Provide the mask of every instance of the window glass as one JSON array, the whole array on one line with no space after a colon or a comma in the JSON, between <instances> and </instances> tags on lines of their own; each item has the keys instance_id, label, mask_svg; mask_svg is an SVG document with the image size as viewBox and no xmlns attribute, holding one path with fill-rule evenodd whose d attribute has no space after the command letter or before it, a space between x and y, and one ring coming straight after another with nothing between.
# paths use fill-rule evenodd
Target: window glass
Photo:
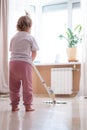
<instances>
[{"instance_id":1,"label":"window glass","mask_svg":"<svg viewBox=\"0 0 87 130\"><path fill-rule=\"evenodd\" d=\"M66 20L68 19L67 6L66 4L60 4L62 5L58 5L48 6L44 7L42 11L42 20L41 31L42 29L41 34L41 43L40 52L42 57L41 58L41 63L54 63L64 61L66 60L66 50L65 48L66 44L64 42L66 41L59 40L58 35L63 32L64 32L65 27L64 29L65 23L66 25L68 21Z\"/></svg>"},{"instance_id":2,"label":"window glass","mask_svg":"<svg viewBox=\"0 0 87 130\"><path fill-rule=\"evenodd\" d=\"M79 24L81 24L81 12L80 3L73 3L72 10L72 26L73 28Z\"/></svg>"}]
</instances>

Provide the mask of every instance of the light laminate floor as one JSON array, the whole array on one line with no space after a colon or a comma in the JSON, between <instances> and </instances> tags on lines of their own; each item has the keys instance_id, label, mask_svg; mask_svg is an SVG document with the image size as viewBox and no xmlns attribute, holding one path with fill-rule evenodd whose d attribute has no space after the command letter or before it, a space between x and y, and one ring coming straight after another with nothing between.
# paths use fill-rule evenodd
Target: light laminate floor
<instances>
[{"instance_id":1,"label":"light laminate floor","mask_svg":"<svg viewBox=\"0 0 87 130\"><path fill-rule=\"evenodd\" d=\"M47 104L43 102L49 100L49 98L41 97L34 97L33 106L35 109L35 111L33 112L25 112L24 107L22 104L22 101L20 104L20 110L17 112L12 113L11 110L11 108L9 104L10 103L9 98L0 98L0 130L87 130L87 99L79 98L80 97L68 98L58 98L55 100L59 101L60 104L52 105L54 104ZM66 104L62 104L62 102L66 102Z\"/></svg>"}]
</instances>

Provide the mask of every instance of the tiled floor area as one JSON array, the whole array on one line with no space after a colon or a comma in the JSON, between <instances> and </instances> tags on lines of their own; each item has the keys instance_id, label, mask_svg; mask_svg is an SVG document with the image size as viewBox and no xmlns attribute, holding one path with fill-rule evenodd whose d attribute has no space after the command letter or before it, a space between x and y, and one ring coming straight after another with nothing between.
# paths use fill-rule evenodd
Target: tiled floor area
<instances>
[{"instance_id":1,"label":"tiled floor area","mask_svg":"<svg viewBox=\"0 0 87 130\"><path fill-rule=\"evenodd\" d=\"M9 98L0 98L0 130L87 130L87 99L79 98L80 97L68 98L59 98L55 99L61 104L54 104L56 105L51 104L47 104L43 101L48 101L49 99L50 98L40 97L34 97L33 106L35 109L35 111L33 112L25 112L24 107L22 104L22 101L20 104L20 110L17 112L12 113L11 110L9 103L10 103ZM64 102L67 104L62 104Z\"/></svg>"}]
</instances>

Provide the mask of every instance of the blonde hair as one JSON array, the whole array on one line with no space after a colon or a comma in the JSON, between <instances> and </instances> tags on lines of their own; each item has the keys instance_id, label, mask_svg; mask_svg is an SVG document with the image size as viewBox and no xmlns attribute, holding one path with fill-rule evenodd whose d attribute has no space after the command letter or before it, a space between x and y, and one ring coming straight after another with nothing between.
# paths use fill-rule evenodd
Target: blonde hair
<instances>
[{"instance_id":1,"label":"blonde hair","mask_svg":"<svg viewBox=\"0 0 87 130\"><path fill-rule=\"evenodd\" d=\"M22 16L18 19L17 26L17 30L20 31L25 31L30 28L31 28L32 24L32 21L28 14L24 15L26 16Z\"/></svg>"}]
</instances>

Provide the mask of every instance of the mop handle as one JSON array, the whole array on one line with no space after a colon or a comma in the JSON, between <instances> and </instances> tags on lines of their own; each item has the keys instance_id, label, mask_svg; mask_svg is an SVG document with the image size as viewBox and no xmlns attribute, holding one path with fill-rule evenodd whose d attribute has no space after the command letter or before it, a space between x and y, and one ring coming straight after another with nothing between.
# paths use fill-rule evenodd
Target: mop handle
<instances>
[{"instance_id":1,"label":"mop handle","mask_svg":"<svg viewBox=\"0 0 87 130\"><path fill-rule=\"evenodd\" d=\"M47 92L49 95L53 100L54 103L55 101L55 95L52 89L46 85L45 81L43 79L40 74L38 70L34 64L33 62L32 65L36 73L40 79L42 83L47 91Z\"/></svg>"},{"instance_id":2,"label":"mop handle","mask_svg":"<svg viewBox=\"0 0 87 130\"><path fill-rule=\"evenodd\" d=\"M42 84L43 84L49 95L50 94L54 94L53 90L51 90L51 88L47 86L47 85L43 79L35 65L32 63L32 65L36 73L40 79Z\"/></svg>"},{"instance_id":3,"label":"mop handle","mask_svg":"<svg viewBox=\"0 0 87 130\"><path fill-rule=\"evenodd\" d=\"M32 63L32 65L36 73L40 79L41 82L44 86L48 93L49 94L52 92L50 91L49 90L49 89L42 77L35 65Z\"/></svg>"},{"instance_id":4,"label":"mop handle","mask_svg":"<svg viewBox=\"0 0 87 130\"><path fill-rule=\"evenodd\" d=\"M32 65L36 73L40 79L42 83L46 83L45 82L38 71L35 65L34 64L33 62Z\"/></svg>"}]
</instances>

